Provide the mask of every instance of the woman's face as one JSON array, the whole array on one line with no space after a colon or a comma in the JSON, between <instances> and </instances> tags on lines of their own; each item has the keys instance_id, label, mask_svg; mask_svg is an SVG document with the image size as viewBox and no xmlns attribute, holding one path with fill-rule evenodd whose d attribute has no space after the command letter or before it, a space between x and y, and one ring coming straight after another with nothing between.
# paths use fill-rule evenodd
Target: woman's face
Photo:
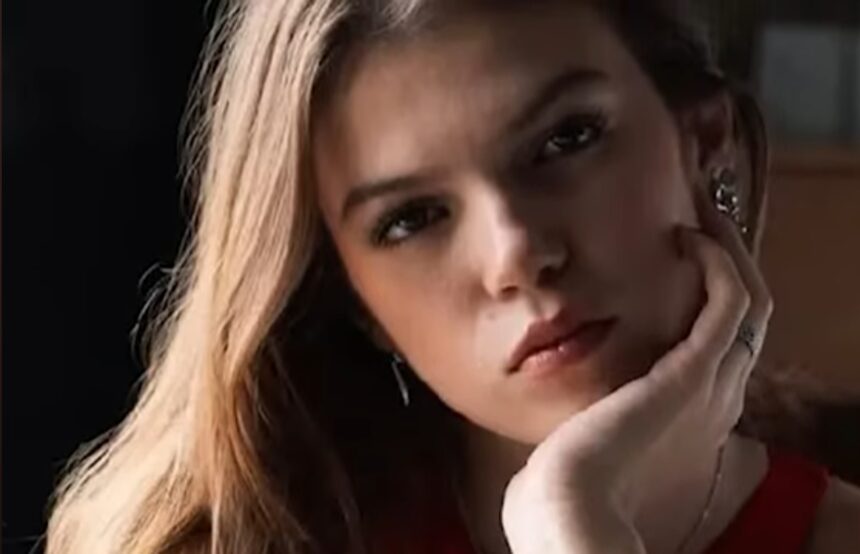
<instances>
[{"instance_id":1,"label":"woman's face","mask_svg":"<svg viewBox=\"0 0 860 554\"><path fill-rule=\"evenodd\" d=\"M417 38L375 45L358 53L314 119L313 146L319 205L352 285L391 345L405 357L416 372L449 406L480 426L521 442L538 443L563 420L648 370L655 359L685 334L701 303L697 269L677 256L671 231L678 224L696 225L691 189L699 171L689 162L689 141L634 58L604 20L585 5L566 3L547 7L462 13ZM563 309L573 321L614 320L614 325L598 348L583 358L572 358L551 373L509 370L511 354L532 323L553 318Z\"/></svg>"}]
</instances>

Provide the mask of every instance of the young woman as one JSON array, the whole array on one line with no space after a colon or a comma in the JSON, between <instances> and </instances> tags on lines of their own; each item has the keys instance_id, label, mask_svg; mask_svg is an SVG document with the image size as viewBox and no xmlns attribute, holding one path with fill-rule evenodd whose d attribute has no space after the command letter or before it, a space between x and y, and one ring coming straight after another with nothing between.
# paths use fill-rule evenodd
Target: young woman
<instances>
[{"instance_id":1,"label":"young woman","mask_svg":"<svg viewBox=\"0 0 860 554\"><path fill-rule=\"evenodd\" d=\"M621 1L259 0L230 5L210 46L192 158L200 207L156 330L151 366L137 406L120 427L74 468L59 491L48 532L48 553L417 552L547 554L714 552L850 553L860 548L860 493L819 467L737 432L747 389L773 307L755 261L764 219L766 145L756 107L724 78L676 5L656 0Z\"/></svg>"}]
</instances>

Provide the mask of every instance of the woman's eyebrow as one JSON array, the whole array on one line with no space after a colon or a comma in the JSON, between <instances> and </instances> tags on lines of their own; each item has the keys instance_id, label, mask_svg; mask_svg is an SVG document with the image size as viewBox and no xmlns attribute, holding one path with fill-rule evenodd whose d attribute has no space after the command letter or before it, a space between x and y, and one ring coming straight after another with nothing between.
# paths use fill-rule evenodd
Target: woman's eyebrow
<instances>
[{"instance_id":1,"label":"woman's eyebrow","mask_svg":"<svg viewBox=\"0 0 860 554\"><path fill-rule=\"evenodd\" d=\"M352 188L349 192L342 206L340 218L342 223L346 221L350 214L360 205L380 196L415 188L430 181L433 177L428 174L417 174L394 177L392 178L384 178L379 180L361 184Z\"/></svg>"},{"instance_id":2,"label":"woman's eyebrow","mask_svg":"<svg viewBox=\"0 0 860 554\"><path fill-rule=\"evenodd\" d=\"M508 133L517 133L537 117L540 112L573 89L586 87L607 81L609 76L597 70L576 68L564 71L534 88L535 92L529 94L526 104L506 127ZM344 201L341 210L340 217L342 224L357 207L377 197L414 188L426 183L433 177L430 175L419 174L385 178L367 183L363 183L352 188Z\"/></svg>"},{"instance_id":3,"label":"woman's eyebrow","mask_svg":"<svg viewBox=\"0 0 860 554\"><path fill-rule=\"evenodd\" d=\"M586 87L605 82L609 80L608 76L603 72L593 69L584 69L574 68L562 72L536 87L534 92L527 95L530 99L506 127L506 132L512 134L520 132L531 122L548 106L573 89Z\"/></svg>"}]
</instances>

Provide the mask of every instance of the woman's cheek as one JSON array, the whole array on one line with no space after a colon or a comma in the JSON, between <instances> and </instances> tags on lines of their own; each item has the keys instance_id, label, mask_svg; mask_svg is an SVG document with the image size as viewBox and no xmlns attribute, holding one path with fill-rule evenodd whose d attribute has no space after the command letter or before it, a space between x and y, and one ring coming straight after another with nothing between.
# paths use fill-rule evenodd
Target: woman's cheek
<instances>
[{"instance_id":1,"label":"woman's cheek","mask_svg":"<svg viewBox=\"0 0 860 554\"><path fill-rule=\"evenodd\" d=\"M628 250L629 255L618 258L624 260L622 272L625 283L620 289L624 292L619 300L622 317L626 320L627 338L633 342L627 347L641 354L647 353L648 360L637 360L635 365L643 364L648 366L675 344L685 337L698 312L697 302L701 287L695 266L683 260L673 251L670 240L660 241L655 239L636 245Z\"/></svg>"},{"instance_id":2,"label":"woman's cheek","mask_svg":"<svg viewBox=\"0 0 860 554\"><path fill-rule=\"evenodd\" d=\"M658 298L663 298L664 309L657 312L664 314L667 339L674 344L685 338L703 305L705 299L699 270L689 262L677 261L672 264L664 289Z\"/></svg>"}]
</instances>

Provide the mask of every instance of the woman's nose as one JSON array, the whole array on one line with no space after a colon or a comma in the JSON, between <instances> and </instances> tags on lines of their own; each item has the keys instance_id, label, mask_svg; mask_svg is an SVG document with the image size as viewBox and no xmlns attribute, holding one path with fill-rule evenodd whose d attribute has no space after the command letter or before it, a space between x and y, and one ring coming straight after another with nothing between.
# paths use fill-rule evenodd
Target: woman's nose
<instances>
[{"instance_id":1,"label":"woman's nose","mask_svg":"<svg viewBox=\"0 0 860 554\"><path fill-rule=\"evenodd\" d=\"M483 274L484 286L488 294L495 298L507 298L525 290L534 290L547 286L556 280L565 270L570 256L564 235L561 231L554 232L550 230L553 226L540 213L532 216L522 215L514 215L511 210L502 208L493 210L488 220L486 248L484 256L484 269Z\"/></svg>"}]
</instances>

